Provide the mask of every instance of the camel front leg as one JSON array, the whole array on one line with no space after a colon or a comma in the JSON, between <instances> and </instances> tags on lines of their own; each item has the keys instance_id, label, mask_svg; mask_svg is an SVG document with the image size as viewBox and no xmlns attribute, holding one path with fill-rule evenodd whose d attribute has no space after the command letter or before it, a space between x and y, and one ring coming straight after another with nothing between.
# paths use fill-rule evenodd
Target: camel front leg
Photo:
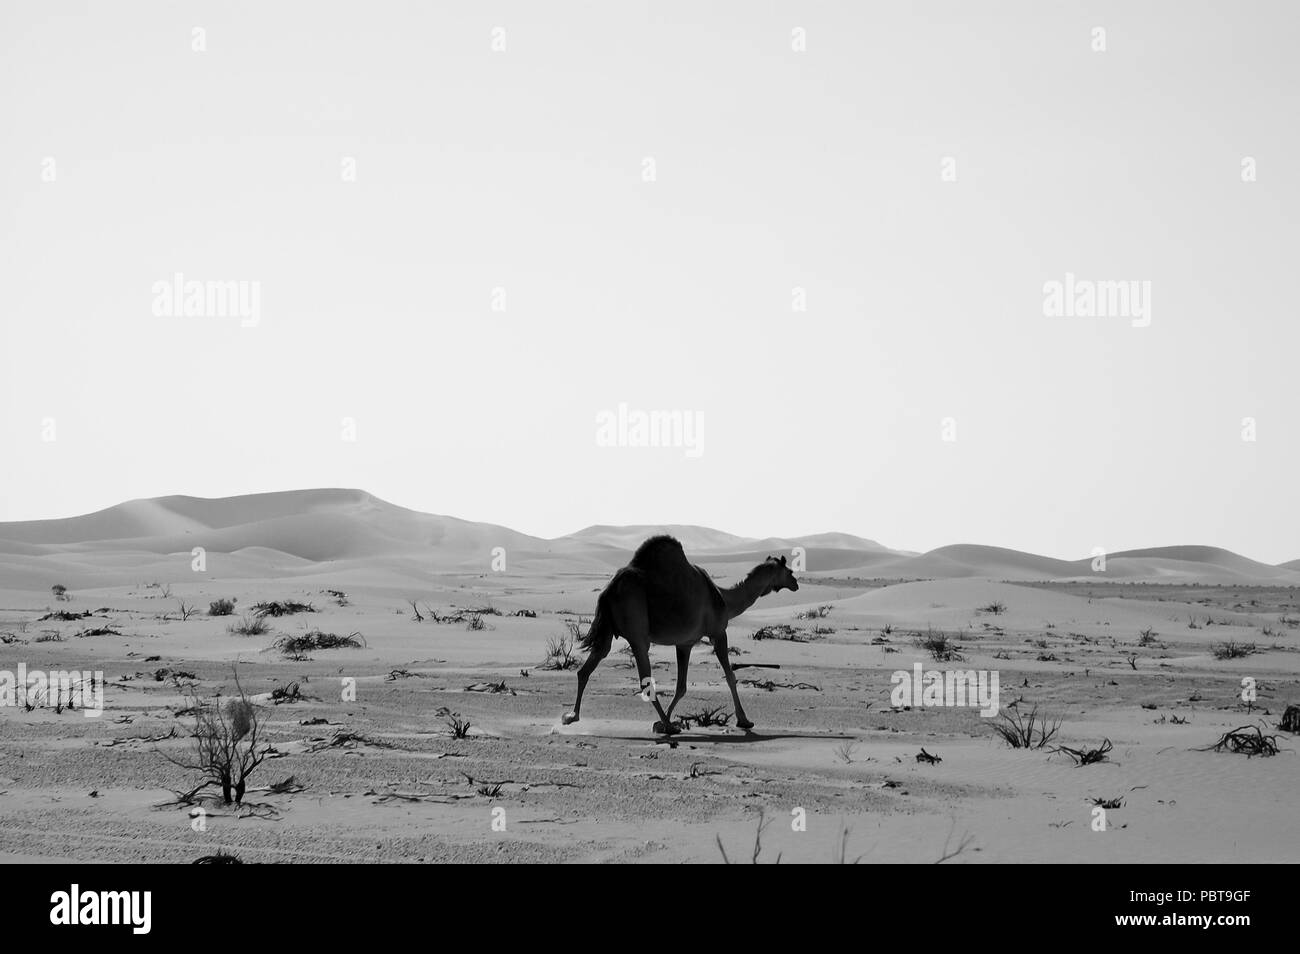
<instances>
[{"instance_id":1,"label":"camel front leg","mask_svg":"<svg viewBox=\"0 0 1300 954\"><path fill-rule=\"evenodd\" d=\"M745 714L739 698L736 680L729 659L727 640L725 631L713 637L714 650L724 673L733 701L736 717L736 726L744 730L752 729L753 724Z\"/></svg>"},{"instance_id":2,"label":"camel front leg","mask_svg":"<svg viewBox=\"0 0 1300 954\"><path fill-rule=\"evenodd\" d=\"M686 693L691 652L693 648L693 644L677 646L677 682L674 696L669 705L666 713L669 726L675 708ZM656 723L655 731L660 732L667 731L661 728L661 723Z\"/></svg>"}]
</instances>

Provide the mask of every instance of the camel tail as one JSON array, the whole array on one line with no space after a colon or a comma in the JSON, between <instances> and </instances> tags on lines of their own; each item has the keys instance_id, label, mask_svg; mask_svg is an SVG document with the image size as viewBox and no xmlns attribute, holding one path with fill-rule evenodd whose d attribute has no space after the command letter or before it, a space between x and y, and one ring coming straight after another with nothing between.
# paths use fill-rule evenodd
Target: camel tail
<instances>
[{"instance_id":1,"label":"camel tail","mask_svg":"<svg viewBox=\"0 0 1300 954\"><path fill-rule=\"evenodd\" d=\"M603 592L598 600L595 614L587 631L579 640L579 644L583 650L589 652L597 646L608 646L613 637L612 618L605 595Z\"/></svg>"}]
</instances>

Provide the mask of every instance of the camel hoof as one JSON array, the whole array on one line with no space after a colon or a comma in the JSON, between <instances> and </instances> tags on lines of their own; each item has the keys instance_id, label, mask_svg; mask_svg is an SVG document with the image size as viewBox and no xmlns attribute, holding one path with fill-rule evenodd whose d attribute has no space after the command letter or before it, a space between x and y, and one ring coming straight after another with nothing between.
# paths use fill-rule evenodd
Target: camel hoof
<instances>
[{"instance_id":1,"label":"camel hoof","mask_svg":"<svg viewBox=\"0 0 1300 954\"><path fill-rule=\"evenodd\" d=\"M747 731L754 727L754 723L747 720L741 721L737 720L736 726L741 729Z\"/></svg>"},{"instance_id":2,"label":"camel hoof","mask_svg":"<svg viewBox=\"0 0 1300 954\"><path fill-rule=\"evenodd\" d=\"M674 725L666 724L662 721L656 721L652 727L652 731L658 734L667 735L677 734L680 730Z\"/></svg>"},{"instance_id":3,"label":"camel hoof","mask_svg":"<svg viewBox=\"0 0 1300 954\"><path fill-rule=\"evenodd\" d=\"M573 712L569 712L562 715L562 725L569 725L579 720L579 716Z\"/></svg>"}]
</instances>

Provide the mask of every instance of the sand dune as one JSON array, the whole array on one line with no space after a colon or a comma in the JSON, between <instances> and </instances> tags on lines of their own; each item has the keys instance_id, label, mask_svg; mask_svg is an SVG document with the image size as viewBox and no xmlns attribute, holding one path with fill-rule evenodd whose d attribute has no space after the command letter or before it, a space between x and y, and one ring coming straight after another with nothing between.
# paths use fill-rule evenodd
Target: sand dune
<instances>
[{"instance_id":1,"label":"sand dune","mask_svg":"<svg viewBox=\"0 0 1300 954\"><path fill-rule=\"evenodd\" d=\"M636 545L654 533L672 533L695 559L723 576L773 554L804 548L808 574L919 580L974 578L1029 581L1081 579L1221 583L1300 583L1300 562L1275 567L1211 546L1183 546L1127 551L1110 555L1104 572L1093 572L1090 558L1066 561L999 547L966 544L947 546L916 555L852 534L831 532L791 537L748 538L697 525L596 525L550 541L493 524L413 511L356 489L315 489L215 498L172 496L129 501L94 513L62 519L0 523L0 572L12 586L33 584L58 569L76 585L113 583L119 570L158 572L164 580L195 547L224 556L223 572L234 576L297 575L304 564L344 564L395 558L405 575L440 572L486 572L498 547L504 550L508 565L527 566L548 560L548 572L606 571L622 565Z\"/></svg>"},{"instance_id":2,"label":"sand dune","mask_svg":"<svg viewBox=\"0 0 1300 954\"><path fill-rule=\"evenodd\" d=\"M662 525L637 525L619 526L595 525L568 535L568 539L593 544L600 544L630 551L648 537L660 534L674 535L689 551L738 548L750 544L752 540L709 528L691 525L666 524Z\"/></svg>"}]
</instances>

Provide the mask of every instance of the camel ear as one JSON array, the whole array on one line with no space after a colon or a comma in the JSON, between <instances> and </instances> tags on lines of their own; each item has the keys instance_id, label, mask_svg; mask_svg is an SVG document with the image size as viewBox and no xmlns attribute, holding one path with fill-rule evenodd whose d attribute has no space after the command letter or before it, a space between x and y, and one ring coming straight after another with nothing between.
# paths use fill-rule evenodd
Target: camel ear
<instances>
[{"instance_id":1,"label":"camel ear","mask_svg":"<svg viewBox=\"0 0 1300 954\"><path fill-rule=\"evenodd\" d=\"M782 555L779 562L783 566L787 565L786 564L786 556Z\"/></svg>"}]
</instances>

